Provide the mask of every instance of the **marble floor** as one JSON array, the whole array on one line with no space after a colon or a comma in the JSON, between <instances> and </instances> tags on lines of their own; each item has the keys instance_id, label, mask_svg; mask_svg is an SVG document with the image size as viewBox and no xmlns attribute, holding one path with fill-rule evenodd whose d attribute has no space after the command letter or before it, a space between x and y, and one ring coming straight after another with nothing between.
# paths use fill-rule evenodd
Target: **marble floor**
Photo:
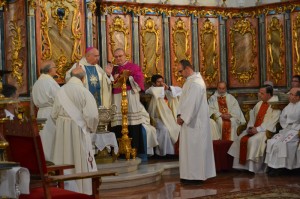
<instances>
[{"instance_id":1,"label":"marble floor","mask_svg":"<svg viewBox=\"0 0 300 199\"><path fill-rule=\"evenodd\" d=\"M100 193L101 198L108 199L114 199L118 198L127 199L170 199L197 198L210 195L215 195L238 191L242 191L265 187L268 187L276 185L283 185L293 187L300 190L300 172L298 171L275 177L270 177L266 174L254 174L244 171L231 170L226 172L219 172L215 178L209 179L200 185L184 185L180 184L179 174L167 176L163 176L159 182L135 187L121 189L105 190L101 190Z\"/></svg>"}]
</instances>

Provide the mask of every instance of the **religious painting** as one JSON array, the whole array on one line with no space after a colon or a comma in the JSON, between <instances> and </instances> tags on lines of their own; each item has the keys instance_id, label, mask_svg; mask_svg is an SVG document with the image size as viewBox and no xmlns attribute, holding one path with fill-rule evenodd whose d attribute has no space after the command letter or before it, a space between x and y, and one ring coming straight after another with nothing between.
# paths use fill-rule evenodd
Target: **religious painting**
<instances>
[{"instance_id":1,"label":"religious painting","mask_svg":"<svg viewBox=\"0 0 300 199\"><path fill-rule=\"evenodd\" d=\"M228 71L229 87L235 88L250 87L258 87L260 80L260 73L258 63L258 30L257 26L258 22L257 19L247 18L241 18L239 19L234 19L228 20L227 24L228 30L228 66Z\"/></svg>"},{"instance_id":2,"label":"religious painting","mask_svg":"<svg viewBox=\"0 0 300 199\"><path fill-rule=\"evenodd\" d=\"M286 77L285 56L284 33L284 16L282 15L271 15L266 17L266 30L267 34L266 37L267 45L266 43L267 53L267 79L273 81L274 85L277 86L286 86Z\"/></svg>"},{"instance_id":3,"label":"religious painting","mask_svg":"<svg viewBox=\"0 0 300 199\"><path fill-rule=\"evenodd\" d=\"M16 2L8 4L6 9L10 12L4 12L4 17L5 25L4 23L5 41L5 66L2 66L3 69L11 71L11 73L5 77L7 77L7 82L12 85L16 86L20 94L29 94L28 83L28 77L27 54L28 48L26 40L27 36L26 32L26 9L22 1L16 1Z\"/></svg>"},{"instance_id":4,"label":"religious painting","mask_svg":"<svg viewBox=\"0 0 300 199\"><path fill-rule=\"evenodd\" d=\"M162 28L162 16L140 16L140 23L139 27L140 31L140 60L145 78L147 84L150 84L152 75L157 74L164 76L164 62L163 58L164 56L162 48L163 43Z\"/></svg>"},{"instance_id":5,"label":"religious painting","mask_svg":"<svg viewBox=\"0 0 300 199\"><path fill-rule=\"evenodd\" d=\"M292 23L292 52L293 56L292 63L292 71L293 75L300 74L300 12L294 12L296 13L292 13L291 19Z\"/></svg>"},{"instance_id":6,"label":"religious painting","mask_svg":"<svg viewBox=\"0 0 300 199\"><path fill-rule=\"evenodd\" d=\"M199 45L200 71L202 76L205 81L207 88L213 88L217 86L217 82L220 80L220 76L219 45L219 31L218 29L219 23L217 18L198 18Z\"/></svg>"},{"instance_id":7,"label":"religious painting","mask_svg":"<svg viewBox=\"0 0 300 199\"><path fill-rule=\"evenodd\" d=\"M84 4L80 1L54 1L46 0L44 1L37 1L36 16L36 22L37 54L38 59L37 62L37 73L39 74L41 62L52 59L56 63L58 76L57 81L59 83L65 83L65 72L70 69L73 64L81 59L84 54L85 48L85 38L84 13Z\"/></svg>"},{"instance_id":8,"label":"religious painting","mask_svg":"<svg viewBox=\"0 0 300 199\"><path fill-rule=\"evenodd\" d=\"M170 31L171 53L171 72L172 84L175 85L182 86L184 82L184 80L182 76L178 71L178 64L180 60L185 59L191 61L191 30L191 21L190 17L171 17L170 20Z\"/></svg>"},{"instance_id":9,"label":"religious painting","mask_svg":"<svg viewBox=\"0 0 300 199\"><path fill-rule=\"evenodd\" d=\"M131 16L129 15L119 15L114 14L110 15L107 15L106 25L107 35L107 42L108 46L107 47L108 52L107 54L108 58L107 60L114 62L113 53L116 49L120 48L124 49L127 59L131 61L132 57L132 38L132 33Z\"/></svg>"}]
</instances>

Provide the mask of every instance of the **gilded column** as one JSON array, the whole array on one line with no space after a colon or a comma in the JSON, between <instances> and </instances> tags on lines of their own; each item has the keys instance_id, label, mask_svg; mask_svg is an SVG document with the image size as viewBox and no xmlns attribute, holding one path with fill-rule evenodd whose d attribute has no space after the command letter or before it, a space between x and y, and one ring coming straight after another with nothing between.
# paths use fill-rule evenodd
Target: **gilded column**
<instances>
[{"instance_id":1,"label":"gilded column","mask_svg":"<svg viewBox=\"0 0 300 199\"><path fill-rule=\"evenodd\" d=\"M199 56L198 39L198 26L197 19L196 17L192 15L192 46L193 58L193 62L194 70L198 72L199 72L199 67L200 69L199 62L200 58Z\"/></svg>"},{"instance_id":2,"label":"gilded column","mask_svg":"<svg viewBox=\"0 0 300 199\"><path fill-rule=\"evenodd\" d=\"M5 63L5 56L4 52L5 54L4 48L5 50L4 43L4 17L3 8L0 8L0 70L4 69Z\"/></svg>"},{"instance_id":3,"label":"gilded column","mask_svg":"<svg viewBox=\"0 0 300 199\"><path fill-rule=\"evenodd\" d=\"M220 69L221 79L222 81L226 81L227 79L227 66L228 68L227 61L227 47L226 30L226 19L225 19L220 16L219 19L220 23L219 27L220 31Z\"/></svg>"},{"instance_id":4,"label":"gilded column","mask_svg":"<svg viewBox=\"0 0 300 199\"><path fill-rule=\"evenodd\" d=\"M285 14L285 36L286 54L286 61L287 79L287 86L289 87L291 86L292 72L292 28L291 24L290 13L288 12L286 13Z\"/></svg>"},{"instance_id":5,"label":"gilded column","mask_svg":"<svg viewBox=\"0 0 300 199\"><path fill-rule=\"evenodd\" d=\"M90 6L89 5L94 2L91 0L87 0L85 4L86 16L86 46L89 47L93 46L93 17L93 13Z\"/></svg>"},{"instance_id":6,"label":"gilded column","mask_svg":"<svg viewBox=\"0 0 300 199\"><path fill-rule=\"evenodd\" d=\"M37 59L36 54L37 56L36 45L36 28L35 23L36 25L35 17L35 13L36 5L33 1L29 1L28 3L27 10L27 29L28 53L28 70L29 68L28 75L29 76L28 79L29 87L30 91L37 78L37 63L36 61Z\"/></svg>"},{"instance_id":7,"label":"gilded column","mask_svg":"<svg viewBox=\"0 0 300 199\"><path fill-rule=\"evenodd\" d=\"M133 20L133 31L132 35L133 39L133 59L134 63L138 64L139 65L140 65L139 54L139 31L138 16L136 15L134 13L132 18Z\"/></svg>"},{"instance_id":8,"label":"gilded column","mask_svg":"<svg viewBox=\"0 0 300 199\"><path fill-rule=\"evenodd\" d=\"M101 66L106 66L107 64L107 45L106 28L106 13L102 13L100 18L99 16L100 22L100 29L101 35L99 39L99 41L101 41L100 45L102 50L100 51L102 59L101 60Z\"/></svg>"},{"instance_id":9,"label":"gilded column","mask_svg":"<svg viewBox=\"0 0 300 199\"><path fill-rule=\"evenodd\" d=\"M163 22L163 27L164 49L164 62L165 80L166 84L171 85L171 81L170 56L170 38L169 21L169 17L164 15L163 13L163 18L162 16Z\"/></svg>"},{"instance_id":10,"label":"gilded column","mask_svg":"<svg viewBox=\"0 0 300 199\"><path fill-rule=\"evenodd\" d=\"M264 15L260 15L258 19L259 21L259 64L261 71L261 85L266 79L266 44L266 39L265 34L266 36L265 21L265 17Z\"/></svg>"}]
</instances>

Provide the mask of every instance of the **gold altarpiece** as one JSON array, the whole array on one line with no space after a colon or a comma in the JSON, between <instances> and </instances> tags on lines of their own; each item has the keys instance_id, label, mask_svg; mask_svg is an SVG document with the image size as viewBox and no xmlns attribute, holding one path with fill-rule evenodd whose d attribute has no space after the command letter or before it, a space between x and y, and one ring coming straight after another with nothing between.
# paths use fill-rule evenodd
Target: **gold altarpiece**
<instances>
[{"instance_id":1,"label":"gold altarpiece","mask_svg":"<svg viewBox=\"0 0 300 199\"><path fill-rule=\"evenodd\" d=\"M172 84L182 86L184 82L184 78L182 76L178 71L178 64L180 60L185 59L191 61L191 54L192 56L191 47L191 33L190 35L191 25L190 18L186 17L171 17L170 20L170 32L171 54L171 64L172 80Z\"/></svg>"},{"instance_id":2,"label":"gold altarpiece","mask_svg":"<svg viewBox=\"0 0 300 199\"><path fill-rule=\"evenodd\" d=\"M229 42L228 49L229 54L228 59L229 87L250 87L259 86L259 79L260 75L258 65L258 44L257 19L245 18L235 19L229 20L227 25L228 29L228 38Z\"/></svg>"},{"instance_id":3,"label":"gold altarpiece","mask_svg":"<svg viewBox=\"0 0 300 199\"><path fill-rule=\"evenodd\" d=\"M36 2L36 20L37 56L41 58L37 60L38 67L38 74L40 66L43 61L51 59L55 61L57 67L58 79L58 83L64 83L65 73L72 65L74 63L81 59L85 49L84 11L84 3L80 0L41 0Z\"/></svg>"},{"instance_id":4,"label":"gold altarpiece","mask_svg":"<svg viewBox=\"0 0 300 199\"><path fill-rule=\"evenodd\" d=\"M116 49L121 48L125 50L125 52L127 59L131 61L132 59L132 28L131 23L130 23L132 18L128 15L116 15L112 14L112 15L107 16L106 24L107 36L107 48L108 60L114 62L113 53Z\"/></svg>"},{"instance_id":5,"label":"gold altarpiece","mask_svg":"<svg viewBox=\"0 0 300 199\"><path fill-rule=\"evenodd\" d=\"M266 24L267 56L267 79L268 79L274 82L274 85L279 86L284 86L286 81L285 55L284 32L284 16L282 15L269 15L266 19Z\"/></svg>"},{"instance_id":6,"label":"gold altarpiece","mask_svg":"<svg viewBox=\"0 0 300 199\"><path fill-rule=\"evenodd\" d=\"M217 18L207 18L205 19L203 18L198 20L199 43L200 71L203 77L208 88L216 87L217 83L220 79L220 74L219 47L219 32L218 27L219 23Z\"/></svg>"},{"instance_id":7,"label":"gold altarpiece","mask_svg":"<svg viewBox=\"0 0 300 199\"><path fill-rule=\"evenodd\" d=\"M293 55L292 66L292 70L293 74L300 74L300 12L294 12L296 13L292 13L291 22L292 20L292 49Z\"/></svg>"},{"instance_id":8,"label":"gold altarpiece","mask_svg":"<svg viewBox=\"0 0 300 199\"><path fill-rule=\"evenodd\" d=\"M162 16L140 16L140 43L142 48L140 48L140 61L144 75L146 80L146 84L150 84L152 74L159 74L164 76L164 66L163 68L164 62L162 48L163 44L162 29Z\"/></svg>"}]
</instances>

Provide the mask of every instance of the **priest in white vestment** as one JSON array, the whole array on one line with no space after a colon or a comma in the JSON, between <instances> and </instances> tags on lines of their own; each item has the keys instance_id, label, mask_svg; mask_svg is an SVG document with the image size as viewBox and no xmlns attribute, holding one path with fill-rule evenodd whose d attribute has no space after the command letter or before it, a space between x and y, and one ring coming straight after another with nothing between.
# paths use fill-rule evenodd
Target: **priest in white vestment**
<instances>
[{"instance_id":1,"label":"priest in white vestment","mask_svg":"<svg viewBox=\"0 0 300 199\"><path fill-rule=\"evenodd\" d=\"M13 99L14 100L18 101L19 95L17 88L15 86L8 84L4 84L2 89L2 93L1 93L4 97ZM15 114L17 110L18 106L18 103L12 103L10 104L6 104L5 106L4 113L5 111L5 116L11 120L13 120L15 118Z\"/></svg>"},{"instance_id":2,"label":"priest in white vestment","mask_svg":"<svg viewBox=\"0 0 300 199\"><path fill-rule=\"evenodd\" d=\"M112 84L114 80L112 75L111 74L113 66L109 63L105 68L104 70L98 65L100 54L99 56L99 52L96 48L90 47L86 49L86 53L84 57L79 61L79 64L85 72L86 74L84 85L92 94L95 98L98 106L102 105L108 108L111 106L111 102L112 94L111 96L112 88ZM67 82L70 77L71 77L71 71L76 67L78 63L75 63L70 70L67 71L65 78Z\"/></svg>"},{"instance_id":3,"label":"priest in white vestment","mask_svg":"<svg viewBox=\"0 0 300 199\"><path fill-rule=\"evenodd\" d=\"M186 80L183 86L182 93L179 103L177 114L177 123L181 125L179 146L179 156L180 178L182 183L187 184L201 183L202 181L216 176L215 164L212 141L210 130L209 115L209 110L207 100L205 83L200 74L193 71L193 67L188 60L180 60L178 70Z\"/></svg>"},{"instance_id":4,"label":"priest in white vestment","mask_svg":"<svg viewBox=\"0 0 300 199\"><path fill-rule=\"evenodd\" d=\"M233 168L237 169L241 169L248 170L255 173L261 173L265 171L264 157L266 146L266 131L275 132L276 130L276 125L279 119L280 113L282 111L273 109L269 103L277 100L273 98L273 88L270 86L264 86L260 88L258 95L261 101L259 101L249 113L250 117L249 121L247 125L247 129L241 133L231 146L227 153L234 157Z\"/></svg>"},{"instance_id":5,"label":"priest in white vestment","mask_svg":"<svg viewBox=\"0 0 300 199\"><path fill-rule=\"evenodd\" d=\"M147 94L151 94L152 96L149 106L148 110L150 117L154 120L154 124L156 128L158 143L160 144L156 148L155 152L157 155L164 156L168 154L170 155L174 154L174 145L177 141L179 136L180 126L176 122L176 118L172 112L178 113L175 107L182 92L182 90L180 87L168 86L164 83L164 80L162 76L157 74L151 77L152 86L144 92ZM173 104L174 111L170 108Z\"/></svg>"},{"instance_id":6,"label":"priest in white vestment","mask_svg":"<svg viewBox=\"0 0 300 199\"><path fill-rule=\"evenodd\" d=\"M131 62L127 61L126 56L124 49L119 48L114 51L114 55L115 61L117 65L113 69L112 73L116 82L112 92L113 92L113 104L117 105L117 113L113 117L111 123L112 131L116 133L116 137L119 138L123 135L121 134L122 124L122 117L121 108L122 92L121 85L123 82L123 76L128 72L128 78L126 82L127 97L128 103L128 112L127 114L129 137L132 138L132 148L136 148L139 154L146 154L153 155L153 147L157 146L158 142L157 143L156 129L150 125L150 119L149 115L145 109L140 101L140 91L144 89L144 75L142 72L141 67ZM143 138L142 129L142 125L146 132L147 142L145 143ZM147 148L145 152L145 144L147 143Z\"/></svg>"},{"instance_id":7,"label":"priest in white vestment","mask_svg":"<svg viewBox=\"0 0 300 199\"><path fill-rule=\"evenodd\" d=\"M213 135L218 134L219 135L219 139L226 140L235 140L237 136L236 131L238 127L238 126L242 125L246 123L244 116L240 108L238 101L231 94L227 93L227 87L225 82L218 82L217 89L217 91L210 97L208 101L209 105L209 111L210 117L214 118L217 124L219 132L212 132Z\"/></svg>"},{"instance_id":8,"label":"priest in white vestment","mask_svg":"<svg viewBox=\"0 0 300 199\"><path fill-rule=\"evenodd\" d=\"M300 153L299 142L300 120L300 88L292 88L289 93L289 99L290 103L284 108L280 116L280 124L283 129L277 134L267 141L267 145L265 163L270 167L275 169L280 168L284 168L291 169L300 168Z\"/></svg>"},{"instance_id":9,"label":"priest in white vestment","mask_svg":"<svg viewBox=\"0 0 300 199\"><path fill-rule=\"evenodd\" d=\"M68 173L78 173L96 171L97 167L94 157L94 153L90 134L96 132L98 121L98 111L96 102L94 97L84 86L83 82L85 78L85 73L81 67L78 67L71 72L72 76L68 82L59 90L55 99L51 116L56 122L56 134L54 144L53 162L56 164L75 164L75 169L70 170ZM69 189L75 191L91 195L92 193L92 184L91 179L85 179L81 180L76 180Z\"/></svg>"},{"instance_id":10,"label":"priest in white vestment","mask_svg":"<svg viewBox=\"0 0 300 199\"><path fill-rule=\"evenodd\" d=\"M52 61L46 61L42 63L40 71L41 74L37 81L34 84L32 90L32 98L34 105L38 108L37 119L42 118L46 119L46 121L42 131L40 133L42 143L46 160L53 161L53 143L55 135L56 129L55 125L51 117L51 113L55 97L57 92L61 88L58 84L53 78L56 74L56 64Z\"/></svg>"}]
</instances>

